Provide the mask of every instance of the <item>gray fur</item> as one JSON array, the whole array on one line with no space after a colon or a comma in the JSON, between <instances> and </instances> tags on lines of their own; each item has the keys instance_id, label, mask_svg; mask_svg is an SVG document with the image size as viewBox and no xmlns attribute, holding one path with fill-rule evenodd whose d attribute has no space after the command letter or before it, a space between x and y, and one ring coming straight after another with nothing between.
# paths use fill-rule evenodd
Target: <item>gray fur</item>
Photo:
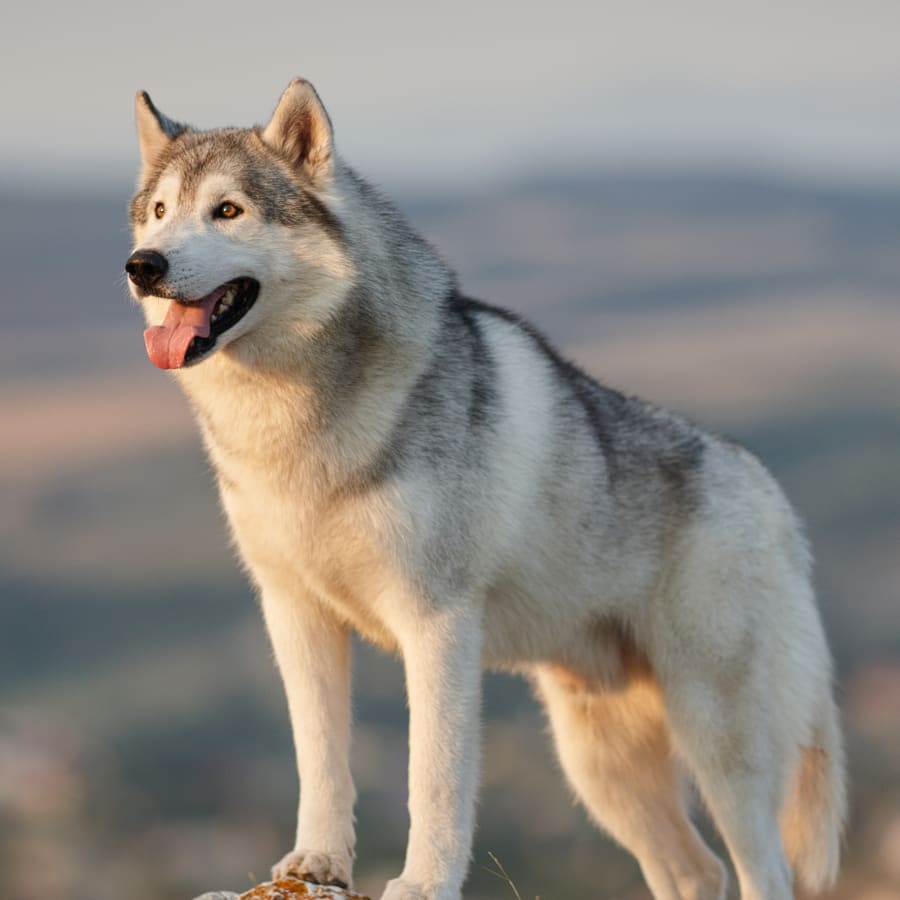
<instances>
[{"instance_id":1,"label":"gray fur","mask_svg":"<svg viewBox=\"0 0 900 900\"><path fill-rule=\"evenodd\" d=\"M338 220L298 174L277 163L276 154L266 149L259 138L258 130L221 129L205 132L198 132L180 125L171 146L131 202L130 217L133 226L146 224L149 213L149 198L153 195L162 172L177 171L183 179L178 203L190 206L197 187L203 178L216 169L234 175L243 190L257 199L267 221L287 227L296 227L306 221L315 221L335 239L342 238L342 229Z\"/></svg>"}]
</instances>

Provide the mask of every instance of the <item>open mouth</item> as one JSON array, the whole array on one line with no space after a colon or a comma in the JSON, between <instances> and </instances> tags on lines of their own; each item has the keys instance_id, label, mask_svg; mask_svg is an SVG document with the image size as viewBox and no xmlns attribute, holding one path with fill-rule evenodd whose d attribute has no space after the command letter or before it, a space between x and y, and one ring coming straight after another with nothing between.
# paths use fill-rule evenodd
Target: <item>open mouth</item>
<instances>
[{"instance_id":1,"label":"open mouth","mask_svg":"<svg viewBox=\"0 0 900 900\"><path fill-rule=\"evenodd\" d=\"M259 294L260 284L255 279L244 277L223 284L207 295L197 300L171 300L164 323L146 329L144 335L148 356L155 365L164 369L180 368L198 362L212 350L220 336L239 322L253 306Z\"/></svg>"},{"instance_id":2,"label":"open mouth","mask_svg":"<svg viewBox=\"0 0 900 900\"><path fill-rule=\"evenodd\" d=\"M183 364L189 364L196 361L212 349L218 337L239 322L252 307L257 298L260 286L258 282L250 278L241 278L227 283L212 293L222 292L213 305L209 318L209 334L205 336L195 336L187 347Z\"/></svg>"}]
</instances>

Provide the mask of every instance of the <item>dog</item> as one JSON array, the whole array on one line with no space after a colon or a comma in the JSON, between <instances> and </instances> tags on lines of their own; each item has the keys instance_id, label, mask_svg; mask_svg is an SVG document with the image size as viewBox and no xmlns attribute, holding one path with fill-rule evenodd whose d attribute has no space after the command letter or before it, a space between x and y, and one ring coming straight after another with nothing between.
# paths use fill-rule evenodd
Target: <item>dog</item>
<instances>
[{"instance_id":1,"label":"dog","mask_svg":"<svg viewBox=\"0 0 900 900\"><path fill-rule=\"evenodd\" d=\"M135 248L126 263L130 291L146 315L146 351L154 365L172 372L194 409L240 558L256 587L287 697L301 787L295 845L272 871L325 884L352 884L354 788L350 771L350 633L354 632L403 660L410 712L409 831L404 870L385 887L381 900L459 900L471 852L478 780L480 684L484 667L522 673L545 705L562 770L594 822L635 855L656 900L712 900L726 896L726 871L691 823L687 785L698 788L730 852L743 900L788 900L796 883L816 893L836 879L845 806L843 744L832 692L832 662L810 582L810 555L797 517L772 477L750 452L669 412L603 386L560 355L537 330L511 312L468 298L435 250L337 154L329 115L309 82L292 80L265 127L198 131L165 117L144 92L135 101L142 169L130 209Z\"/></svg>"}]
</instances>

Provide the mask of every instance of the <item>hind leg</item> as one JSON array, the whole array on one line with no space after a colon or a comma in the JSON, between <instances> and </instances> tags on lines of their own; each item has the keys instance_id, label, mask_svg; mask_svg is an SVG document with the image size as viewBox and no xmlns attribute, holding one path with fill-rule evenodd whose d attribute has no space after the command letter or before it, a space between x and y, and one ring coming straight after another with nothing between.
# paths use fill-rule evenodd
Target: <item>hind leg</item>
<instances>
[{"instance_id":1,"label":"hind leg","mask_svg":"<svg viewBox=\"0 0 900 900\"><path fill-rule=\"evenodd\" d=\"M645 878L656 900L721 900L726 890L723 866L703 842L688 817L682 782L671 752L659 689L650 674L628 679L623 685L606 690L556 666L541 666L535 674L539 692L546 705L560 762L569 782L595 822L637 857Z\"/></svg>"},{"instance_id":2,"label":"hind leg","mask_svg":"<svg viewBox=\"0 0 900 900\"><path fill-rule=\"evenodd\" d=\"M779 827L779 815L789 778L797 760L796 748L792 751L771 711L779 705L771 700L776 691L766 692L753 680L707 677L689 667L661 680L666 687L666 702L673 739L678 753L691 770L732 857L739 880L742 900L789 900L792 896L791 874L782 845Z\"/></svg>"}]
</instances>

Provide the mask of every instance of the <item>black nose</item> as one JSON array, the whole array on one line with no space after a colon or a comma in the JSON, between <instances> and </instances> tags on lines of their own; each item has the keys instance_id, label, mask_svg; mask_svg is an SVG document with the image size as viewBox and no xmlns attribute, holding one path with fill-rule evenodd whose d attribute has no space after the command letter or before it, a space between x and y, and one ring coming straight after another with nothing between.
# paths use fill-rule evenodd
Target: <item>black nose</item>
<instances>
[{"instance_id":1,"label":"black nose","mask_svg":"<svg viewBox=\"0 0 900 900\"><path fill-rule=\"evenodd\" d=\"M148 290L166 274L168 267L167 259L158 252L151 250L137 250L126 260L125 269L132 282L138 287L144 290Z\"/></svg>"}]
</instances>

